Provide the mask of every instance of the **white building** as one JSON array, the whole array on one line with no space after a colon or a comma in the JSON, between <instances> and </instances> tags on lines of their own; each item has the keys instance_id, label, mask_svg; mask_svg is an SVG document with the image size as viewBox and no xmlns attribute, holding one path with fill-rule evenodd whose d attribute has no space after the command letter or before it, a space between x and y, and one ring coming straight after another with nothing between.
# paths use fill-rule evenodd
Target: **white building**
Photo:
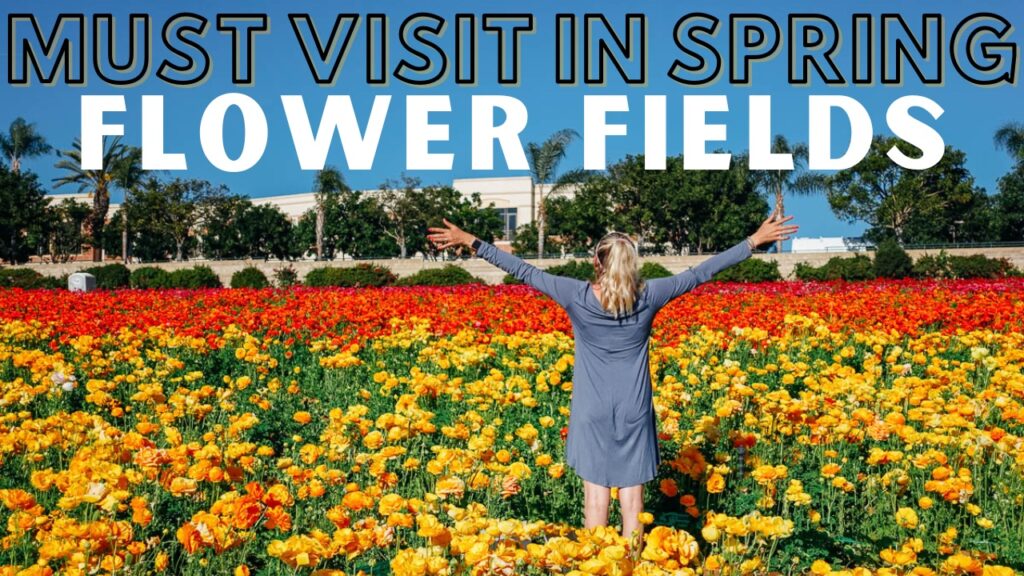
<instances>
[{"instance_id":1,"label":"white building","mask_svg":"<svg viewBox=\"0 0 1024 576\"><path fill-rule=\"evenodd\" d=\"M858 237L796 237L792 238L791 251L795 253L802 252L865 252L871 244Z\"/></svg>"}]
</instances>

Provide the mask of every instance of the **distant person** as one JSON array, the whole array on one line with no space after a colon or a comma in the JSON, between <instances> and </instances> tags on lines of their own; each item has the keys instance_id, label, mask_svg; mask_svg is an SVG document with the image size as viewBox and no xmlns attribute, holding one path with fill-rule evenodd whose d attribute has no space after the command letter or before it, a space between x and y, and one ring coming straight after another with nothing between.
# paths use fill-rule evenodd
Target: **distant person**
<instances>
[{"instance_id":1,"label":"distant person","mask_svg":"<svg viewBox=\"0 0 1024 576\"><path fill-rule=\"evenodd\" d=\"M778 219L774 212L753 235L693 268L670 277L642 281L639 275L639 258L635 242L620 232L607 233L595 246L593 262L597 279L592 283L553 275L541 270L444 220L445 228L431 227L428 238L440 248L470 246L484 259L545 294L562 307L571 319L575 341L574 374L565 460L583 480L585 528L607 524L611 486L619 487L623 536L628 538L635 533L634 551L639 549L643 531L637 515L643 511L643 485L656 477L660 460L649 367L648 342L654 317L669 302L710 279L717 272L747 259L758 245L787 239L799 226L782 224L793 216Z\"/></svg>"}]
</instances>

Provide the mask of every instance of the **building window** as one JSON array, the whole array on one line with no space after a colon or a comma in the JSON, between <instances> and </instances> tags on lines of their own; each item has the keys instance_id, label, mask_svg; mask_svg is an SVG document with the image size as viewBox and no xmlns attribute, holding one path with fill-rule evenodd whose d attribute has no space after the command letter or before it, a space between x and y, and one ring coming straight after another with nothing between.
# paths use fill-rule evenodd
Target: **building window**
<instances>
[{"instance_id":1,"label":"building window","mask_svg":"<svg viewBox=\"0 0 1024 576\"><path fill-rule=\"evenodd\" d=\"M502 237L503 240L510 241L514 241L517 224L517 208L496 208L496 210L503 220L504 226Z\"/></svg>"}]
</instances>

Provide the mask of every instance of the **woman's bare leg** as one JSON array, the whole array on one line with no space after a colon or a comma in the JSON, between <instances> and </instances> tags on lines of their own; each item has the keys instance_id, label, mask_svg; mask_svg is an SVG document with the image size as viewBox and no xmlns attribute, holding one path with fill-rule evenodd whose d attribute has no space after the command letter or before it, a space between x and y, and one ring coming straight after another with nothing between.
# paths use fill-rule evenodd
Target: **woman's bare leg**
<instances>
[{"instance_id":1,"label":"woman's bare leg","mask_svg":"<svg viewBox=\"0 0 1024 576\"><path fill-rule=\"evenodd\" d=\"M583 479L584 489L584 504L585 528L593 528L599 526L607 525L610 500L610 488L598 485Z\"/></svg>"},{"instance_id":2,"label":"woman's bare leg","mask_svg":"<svg viewBox=\"0 0 1024 576\"><path fill-rule=\"evenodd\" d=\"M634 550L638 549L642 542L643 530L643 524L640 523L638 516L643 510L643 484L633 486L620 488L618 492L622 521L622 533L623 537L635 545ZM634 530L639 530L638 534L634 535Z\"/></svg>"}]
</instances>

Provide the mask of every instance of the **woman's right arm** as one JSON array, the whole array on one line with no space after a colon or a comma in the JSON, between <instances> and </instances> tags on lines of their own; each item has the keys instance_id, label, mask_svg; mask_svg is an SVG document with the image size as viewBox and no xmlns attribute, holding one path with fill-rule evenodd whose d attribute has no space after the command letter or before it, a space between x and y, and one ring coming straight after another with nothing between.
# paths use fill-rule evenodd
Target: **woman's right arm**
<instances>
[{"instance_id":1,"label":"woman's right arm","mask_svg":"<svg viewBox=\"0 0 1024 576\"><path fill-rule=\"evenodd\" d=\"M551 274L529 264L512 254L499 249L490 243L477 239L474 248L478 256L508 273L523 282L546 294L564 307L571 299L571 292L577 281L572 279Z\"/></svg>"},{"instance_id":2,"label":"woman's right arm","mask_svg":"<svg viewBox=\"0 0 1024 576\"><path fill-rule=\"evenodd\" d=\"M579 281L551 274L529 264L510 253L501 250L493 245L459 229L444 219L447 228L428 228L433 233L427 237L443 248L458 245L464 245L474 248L478 256L545 294L549 296L564 308L572 299L572 292Z\"/></svg>"}]
</instances>

